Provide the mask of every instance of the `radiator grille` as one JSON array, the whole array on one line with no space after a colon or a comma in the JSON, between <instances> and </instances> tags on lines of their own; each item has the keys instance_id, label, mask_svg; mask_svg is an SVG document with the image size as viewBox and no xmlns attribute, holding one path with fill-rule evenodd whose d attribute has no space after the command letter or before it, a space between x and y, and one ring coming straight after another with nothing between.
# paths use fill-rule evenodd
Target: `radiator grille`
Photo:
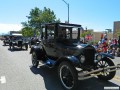
<instances>
[{"instance_id":1,"label":"radiator grille","mask_svg":"<svg viewBox=\"0 0 120 90\"><path fill-rule=\"evenodd\" d=\"M86 47L84 51L85 59L86 59L85 64L90 65L94 65L94 62L95 50L94 48L89 46L90 47Z\"/></svg>"}]
</instances>

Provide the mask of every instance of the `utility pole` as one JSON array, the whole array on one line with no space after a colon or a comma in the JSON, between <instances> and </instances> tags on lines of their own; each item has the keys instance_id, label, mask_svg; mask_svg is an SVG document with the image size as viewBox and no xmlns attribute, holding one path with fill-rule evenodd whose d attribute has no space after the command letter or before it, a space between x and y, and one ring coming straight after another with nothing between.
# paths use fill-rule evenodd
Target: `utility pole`
<instances>
[{"instance_id":1,"label":"utility pole","mask_svg":"<svg viewBox=\"0 0 120 90\"><path fill-rule=\"evenodd\" d=\"M65 0L61 0L67 5L68 9L68 24L69 22L69 2L68 4Z\"/></svg>"}]
</instances>

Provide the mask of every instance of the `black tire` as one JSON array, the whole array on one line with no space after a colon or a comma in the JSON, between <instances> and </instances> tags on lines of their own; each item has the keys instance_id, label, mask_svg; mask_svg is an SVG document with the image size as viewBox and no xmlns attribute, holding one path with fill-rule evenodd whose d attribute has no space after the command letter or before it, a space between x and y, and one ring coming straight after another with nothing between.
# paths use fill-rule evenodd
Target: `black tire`
<instances>
[{"instance_id":1,"label":"black tire","mask_svg":"<svg viewBox=\"0 0 120 90\"><path fill-rule=\"evenodd\" d=\"M9 47L11 51L11 46L9 46Z\"/></svg>"},{"instance_id":2,"label":"black tire","mask_svg":"<svg viewBox=\"0 0 120 90\"><path fill-rule=\"evenodd\" d=\"M22 44L20 47L21 51L22 49Z\"/></svg>"},{"instance_id":3,"label":"black tire","mask_svg":"<svg viewBox=\"0 0 120 90\"><path fill-rule=\"evenodd\" d=\"M10 41L9 46L9 47L11 51L12 44Z\"/></svg>"},{"instance_id":4,"label":"black tire","mask_svg":"<svg viewBox=\"0 0 120 90\"><path fill-rule=\"evenodd\" d=\"M4 46L6 46L5 40L3 43L4 43Z\"/></svg>"},{"instance_id":5,"label":"black tire","mask_svg":"<svg viewBox=\"0 0 120 90\"><path fill-rule=\"evenodd\" d=\"M26 47L26 50L28 50L28 47Z\"/></svg>"},{"instance_id":6,"label":"black tire","mask_svg":"<svg viewBox=\"0 0 120 90\"><path fill-rule=\"evenodd\" d=\"M25 45L25 49L28 50L28 45Z\"/></svg>"},{"instance_id":7,"label":"black tire","mask_svg":"<svg viewBox=\"0 0 120 90\"><path fill-rule=\"evenodd\" d=\"M14 45L12 45L12 49L14 50Z\"/></svg>"},{"instance_id":8,"label":"black tire","mask_svg":"<svg viewBox=\"0 0 120 90\"><path fill-rule=\"evenodd\" d=\"M98 62L97 66L98 68L102 68L106 67L115 66L112 60L108 58L104 58L104 59ZM117 71L112 71L114 72L103 72L103 74L102 75L98 75L98 77L99 79L107 81L110 80L115 76L116 72ZM108 70L112 70L114 69L110 69Z\"/></svg>"},{"instance_id":9,"label":"black tire","mask_svg":"<svg viewBox=\"0 0 120 90\"><path fill-rule=\"evenodd\" d=\"M32 63L33 67L37 68L38 67L39 61L37 59L36 51L35 53L33 50L32 55Z\"/></svg>"},{"instance_id":10,"label":"black tire","mask_svg":"<svg viewBox=\"0 0 120 90\"><path fill-rule=\"evenodd\" d=\"M61 63L58 68L58 75L62 85L63 86L65 90L76 90L77 89L78 75L77 70L75 68L70 62L65 61Z\"/></svg>"}]
</instances>

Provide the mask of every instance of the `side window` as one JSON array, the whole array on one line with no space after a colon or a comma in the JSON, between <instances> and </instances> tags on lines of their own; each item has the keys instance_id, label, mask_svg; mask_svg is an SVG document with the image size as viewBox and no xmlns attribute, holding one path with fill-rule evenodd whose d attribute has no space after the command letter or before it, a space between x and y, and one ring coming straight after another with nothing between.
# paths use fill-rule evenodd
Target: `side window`
<instances>
[{"instance_id":1,"label":"side window","mask_svg":"<svg viewBox=\"0 0 120 90\"><path fill-rule=\"evenodd\" d=\"M45 28L42 28L41 37L41 39L45 39Z\"/></svg>"},{"instance_id":2,"label":"side window","mask_svg":"<svg viewBox=\"0 0 120 90\"><path fill-rule=\"evenodd\" d=\"M78 28L72 28L72 39L77 39L78 37Z\"/></svg>"},{"instance_id":3,"label":"side window","mask_svg":"<svg viewBox=\"0 0 120 90\"><path fill-rule=\"evenodd\" d=\"M59 28L58 33L58 37L64 39L66 39L66 28L60 27Z\"/></svg>"},{"instance_id":4,"label":"side window","mask_svg":"<svg viewBox=\"0 0 120 90\"><path fill-rule=\"evenodd\" d=\"M54 27L50 27L52 26L48 27L47 32L48 41L49 40L53 40L55 37L54 31Z\"/></svg>"},{"instance_id":5,"label":"side window","mask_svg":"<svg viewBox=\"0 0 120 90\"><path fill-rule=\"evenodd\" d=\"M66 29L66 37L67 39L71 39L72 37L71 38L71 33L70 32L71 28L67 28L69 29Z\"/></svg>"}]
</instances>

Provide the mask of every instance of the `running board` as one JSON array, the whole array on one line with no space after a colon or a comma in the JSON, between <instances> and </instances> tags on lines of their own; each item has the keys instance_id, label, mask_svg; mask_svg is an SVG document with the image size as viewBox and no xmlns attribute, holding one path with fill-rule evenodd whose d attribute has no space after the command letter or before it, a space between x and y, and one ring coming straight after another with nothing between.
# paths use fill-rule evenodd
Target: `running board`
<instances>
[{"instance_id":1,"label":"running board","mask_svg":"<svg viewBox=\"0 0 120 90\"><path fill-rule=\"evenodd\" d=\"M117 66L112 66L104 68L99 68L99 69L88 72L88 71L82 73L78 73L78 80L83 80L88 79L94 77L98 75L102 75L105 71L106 73L106 71L108 72L112 72L120 69L120 64L115 65ZM107 71L109 69L113 69L108 71Z\"/></svg>"}]
</instances>

